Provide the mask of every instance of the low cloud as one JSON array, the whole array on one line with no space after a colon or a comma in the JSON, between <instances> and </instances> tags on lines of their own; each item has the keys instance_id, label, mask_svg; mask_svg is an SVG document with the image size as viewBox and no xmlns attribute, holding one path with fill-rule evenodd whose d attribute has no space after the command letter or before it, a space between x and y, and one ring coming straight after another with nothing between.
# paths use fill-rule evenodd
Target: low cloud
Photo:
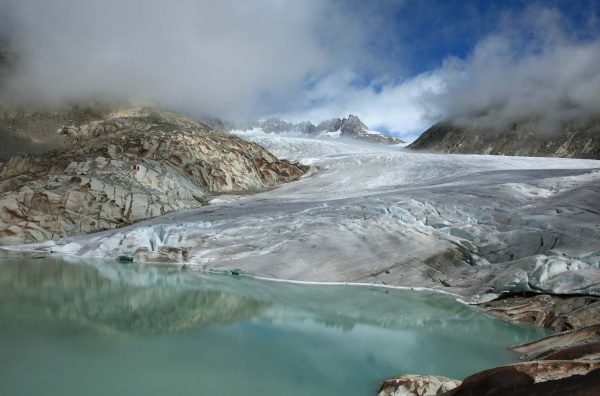
<instances>
[{"instance_id":1,"label":"low cloud","mask_svg":"<svg viewBox=\"0 0 600 396\"><path fill-rule=\"evenodd\" d=\"M249 2L227 0L217 1L108 0L100 1L58 0L0 0L0 31L19 60L14 73L3 83L2 100L11 104L57 105L92 95L156 102L177 109L226 117L237 117L253 114L267 101L283 97L285 93L300 87L308 76L333 69L352 52L352 38L361 36L359 29L353 29L353 33L342 35L335 30L344 24L345 13L335 12L336 5L330 1L312 0L293 2L277 0L260 0Z\"/></svg>"},{"instance_id":2,"label":"low cloud","mask_svg":"<svg viewBox=\"0 0 600 396\"><path fill-rule=\"evenodd\" d=\"M435 122L447 118L498 129L524 119L537 118L541 130L551 131L563 121L588 117L600 114L600 40L596 37L571 34L573 30L597 32L593 26L570 29L556 10L535 6L518 15L505 14L498 19L497 27L476 43L466 57L449 57L431 70L410 75L403 66L417 42L387 35L386 26L395 22L393 10L411 5L401 1L387 0L376 6L359 1L323 0L290 1L272 0L207 2L188 0L167 3L161 0L118 0L92 1L66 0L0 0L0 44L8 38L8 46L17 52L16 70L3 81L0 103L50 106L94 96L156 103L195 115L214 115L235 121L262 116L278 115L293 121L308 119L315 122L352 113L358 115L369 127L383 129L410 140Z\"/></svg>"},{"instance_id":3,"label":"low cloud","mask_svg":"<svg viewBox=\"0 0 600 396\"><path fill-rule=\"evenodd\" d=\"M283 115L283 118L294 121L309 120L315 123L327 119L344 116L352 113L359 116L370 128L389 131L400 137L411 139L420 133L436 119L432 114L436 111L430 108L429 98L439 94L444 82L434 73L425 73L405 81L397 82L384 79L376 80L364 85L359 85L360 76L349 70L344 70L327 76L306 91L303 100L308 101L307 110L294 111Z\"/></svg>"},{"instance_id":4,"label":"low cloud","mask_svg":"<svg viewBox=\"0 0 600 396\"><path fill-rule=\"evenodd\" d=\"M562 122L600 115L600 39L579 40L569 35L561 26L561 17L557 12L545 9L531 9L503 30L480 41L467 59L448 59L435 73L443 82L444 87L440 94L429 98L432 108L436 108L440 115L462 122L476 122L480 125L500 129L510 123L530 119L538 120L539 131L554 131ZM523 23L523 19L536 22Z\"/></svg>"},{"instance_id":5,"label":"low cloud","mask_svg":"<svg viewBox=\"0 0 600 396\"><path fill-rule=\"evenodd\" d=\"M600 115L600 40L596 37L579 37L569 34L560 13L552 9L533 7L518 15L506 14L494 32L480 39L466 58L448 57L439 67L411 78L398 81L382 79L362 86L356 83L361 77L350 71L342 72L328 76L307 90L304 105L308 110L285 115L294 119L308 118L314 120L352 113L359 115L369 126L388 130L405 139L411 140L438 120L450 119L459 124L467 124L490 129L500 129L516 122L534 119L538 131L552 133L565 121L581 120Z\"/></svg>"}]
</instances>

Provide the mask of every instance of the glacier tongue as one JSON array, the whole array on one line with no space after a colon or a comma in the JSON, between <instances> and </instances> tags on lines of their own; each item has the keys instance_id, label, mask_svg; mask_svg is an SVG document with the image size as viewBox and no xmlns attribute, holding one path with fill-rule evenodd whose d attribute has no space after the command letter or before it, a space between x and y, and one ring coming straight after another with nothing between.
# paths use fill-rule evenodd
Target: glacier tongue
<instances>
[{"instance_id":1,"label":"glacier tongue","mask_svg":"<svg viewBox=\"0 0 600 396\"><path fill-rule=\"evenodd\" d=\"M239 135L263 145L277 156L313 166L311 171L300 180L254 196L221 196L208 206L192 211L173 213L127 227L43 244L19 246L11 249L41 251L86 258L123 259L145 262L183 263L191 267L209 270L240 270L253 275L292 280L350 282L434 288L459 294L474 301L483 301L508 291L600 294L600 161L587 160L413 153L402 148L276 135L247 131Z\"/></svg>"}]
</instances>

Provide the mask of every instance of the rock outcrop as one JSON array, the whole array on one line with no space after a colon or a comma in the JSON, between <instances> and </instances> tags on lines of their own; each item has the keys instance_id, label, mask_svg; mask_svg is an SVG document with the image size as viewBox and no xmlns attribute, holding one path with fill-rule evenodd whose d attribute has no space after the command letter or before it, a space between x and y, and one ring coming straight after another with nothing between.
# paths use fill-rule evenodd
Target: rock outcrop
<instances>
[{"instance_id":1,"label":"rock outcrop","mask_svg":"<svg viewBox=\"0 0 600 396\"><path fill-rule=\"evenodd\" d=\"M524 323L556 329L563 332L539 340L511 347L524 362L481 371L466 378L448 391L442 390L442 385L453 384L453 380L432 376L402 376L386 380L381 387L379 396L418 395L472 396L479 395L574 395L588 396L600 394L600 297L582 296L522 295L524 296L509 296L479 305L484 311L508 321Z\"/></svg>"},{"instance_id":2,"label":"rock outcrop","mask_svg":"<svg viewBox=\"0 0 600 396\"><path fill-rule=\"evenodd\" d=\"M416 150L427 150L448 153L505 155L526 156L546 156L580 158L600 159L600 119L572 122L563 124L557 131L543 131L534 121L515 123L498 130L474 122L465 124L460 124L450 121L441 122L434 125L426 131L408 147Z\"/></svg>"},{"instance_id":3,"label":"rock outcrop","mask_svg":"<svg viewBox=\"0 0 600 396\"><path fill-rule=\"evenodd\" d=\"M296 123L291 123L276 117L261 121L250 122L239 129L248 129L259 128L268 133L300 133L314 136L337 137L351 138L366 141L373 143L388 144L399 144L404 143L402 140L380 132L371 130L355 115L350 114L347 118L336 118L320 122L317 126L308 121Z\"/></svg>"},{"instance_id":4,"label":"rock outcrop","mask_svg":"<svg viewBox=\"0 0 600 396\"><path fill-rule=\"evenodd\" d=\"M498 395L525 396L557 396L561 395L580 396L590 396L600 394L600 362L580 361L535 361L505 366L483 371L468 377L456 388L442 395L447 396L478 396L483 395L494 396Z\"/></svg>"},{"instance_id":5,"label":"rock outcrop","mask_svg":"<svg viewBox=\"0 0 600 396\"><path fill-rule=\"evenodd\" d=\"M510 348L521 355L521 360L600 360L600 324L597 323L573 330L560 333L532 342L515 346Z\"/></svg>"},{"instance_id":6,"label":"rock outcrop","mask_svg":"<svg viewBox=\"0 0 600 396\"><path fill-rule=\"evenodd\" d=\"M564 296L543 294L530 296L508 296L478 305L485 311L506 321L525 323L554 329L558 331L563 331L582 328L600 322L600 297L592 296Z\"/></svg>"},{"instance_id":7,"label":"rock outcrop","mask_svg":"<svg viewBox=\"0 0 600 396\"><path fill-rule=\"evenodd\" d=\"M208 195L239 191L258 191L298 178L303 172L295 165L279 160L259 145L247 142L226 132L213 130L205 125L179 114L144 109L111 113L103 117L84 117L66 124L55 124L53 130L68 135L70 139L64 147L51 153L36 155L16 155L0 166L0 243L18 243L39 241L118 227L138 220L161 215L171 211L189 209L205 204ZM56 121L64 121L65 117L51 116L49 121L37 121L43 116L35 113L33 125L43 124L47 129ZM25 119L17 114L13 118Z\"/></svg>"},{"instance_id":8,"label":"rock outcrop","mask_svg":"<svg viewBox=\"0 0 600 396\"><path fill-rule=\"evenodd\" d=\"M433 396L440 395L453 389L460 385L460 381L454 380L446 377L425 375L403 375L384 381L381 385L377 396Z\"/></svg>"}]
</instances>

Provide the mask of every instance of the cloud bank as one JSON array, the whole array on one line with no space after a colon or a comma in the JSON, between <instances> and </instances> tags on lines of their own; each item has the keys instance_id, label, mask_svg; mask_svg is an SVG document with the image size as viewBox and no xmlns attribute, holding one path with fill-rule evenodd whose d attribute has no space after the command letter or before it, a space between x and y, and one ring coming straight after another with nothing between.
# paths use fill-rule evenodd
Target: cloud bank
<instances>
[{"instance_id":1,"label":"cloud bank","mask_svg":"<svg viewBox=\"0 0 600 396\"><path fill-rule=\"evenodd\" d=\"M581 38L569 31L558 11L547 8L533 7L518 15L508 14L498 23L498 28L478 41L469 55L463 58L448 57L436 68L407 79L396 81L387 79L375 80L364 86L357 86L356 81L361 79L351 72L342 72L325 78L306 92L307 112L292 112L286 116L298 120L305 116L312 119L321 119L351 112L360 116L369 126L397 132L398 136L410 141L436 121L450 119L459 124L474 124L482 128L499 129L524 120L536 120L539 133L551 133L559 128L562 122L600 116L600 39L596 36Z\"/></svg>"},{"instance_id":2,"label":"cloud bank","mask_svg":"<svg viewBox=\"0 0 600 396\"><path fill-rule=\"evenodd\" d=\"M70 0L0 0L0 44L3 37L18 54L16 71L4 80L0 100L12 104L58 105L93 95L153 102L195 115L214 115L233 120L280 115L292 121L308 119L314 122L355 113L371 127L383 129L409 140L440 119L450 118L461 121L477 119L478 124L495 128L527 118L537 118L545 131L565 120L600 114L600 45L597 22L591 17L578 30L566 23L560 11L552 8L535 6L518 13L500 13L494 27L480 37L471 37L473 44L465 56L442 56L436 65L415 71L406 67L419 44L419 38L388 35L390 24L409 24L391 10L406 10L410 2L386 0L374 6L367 2L334 0L258 0L250 2L227 0L216 2L188 0L167 3L161 0L118 0L92 1ZM445 20L437 16L430 21Z\"/></svg>"},{"instance_id":3,"label":"cloud bank","mask_svg":"<svg viewBox=\"0 0 600 396\"><path fill-rule=\"evenodd\" d=\"M70 0L0 0L0 33L9 38L9 46L18 53L19 61L17 71L3 86L3 99L16 103L58 104L66 100L74 100L93 94L155 101L168 106L222 116L232 116L256 112L263 102L274 101L300 85L309 74L330 70L345 60L352 49L353 37L359 37L361 33L340 35L335 32L344 22L344 13L336 12L334 3L318 0L292 2L277 0L260 0L249 2L227 0L213 1L180 0L173 2L158 0L114 0L92 1Z\"/></svg>"},{"instance_id":4,"label":"cloud bank","mask_svg":"<svg viewBox=\"0 0 600 396\"><path fill-rule=\"evenodd\" d=\"M539 120L538 130L551 132L559 126L561 122L600 115L600 42L599 38L579 40L563 28L560 14L553 10L536 8L529 10L500 31L481 40L467 59L448 59L442 67L434 72L443 81L444 87L438 96L428 98L441 115L455 119L460 123L474 120L480 125L499 129L511 123L529 119Z\"/></svg>"}]
</instances>

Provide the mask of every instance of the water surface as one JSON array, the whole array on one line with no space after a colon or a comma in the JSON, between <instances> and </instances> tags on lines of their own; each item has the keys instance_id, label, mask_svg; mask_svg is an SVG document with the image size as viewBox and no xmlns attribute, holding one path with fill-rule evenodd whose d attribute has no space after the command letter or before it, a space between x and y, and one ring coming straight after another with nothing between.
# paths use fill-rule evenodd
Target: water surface
<instances>
[{"instance_id":1,"label":"water surface","mask_svg":"<svg viewBox=\"0 0 600 396\"><path fill-rule=\"evenodd\" d=\"M440 295L363 287L299 285L264 281L238 276L212 275L166 267L101 262L73 263L50 259L4 260L0 265L0 394L5 396L20 395L215 395L219 394L268 395L373 395L380 380L402 373L436 374L459 378L482 369L518 360L505 347L544 336L545 330L503 323Z\"/></svg>"}]
</instances>

